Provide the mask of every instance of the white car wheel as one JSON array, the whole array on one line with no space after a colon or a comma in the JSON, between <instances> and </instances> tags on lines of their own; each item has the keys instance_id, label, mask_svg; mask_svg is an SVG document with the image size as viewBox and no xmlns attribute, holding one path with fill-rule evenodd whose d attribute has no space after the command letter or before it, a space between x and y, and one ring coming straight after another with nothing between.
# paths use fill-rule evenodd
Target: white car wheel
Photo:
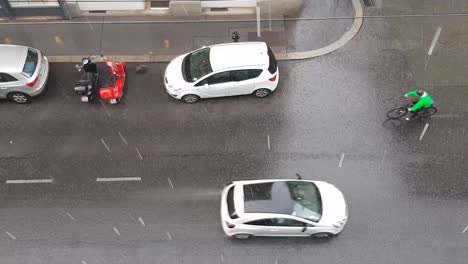
<instances>
[{"instance_id":1,"label":"white car wheel","mask_svg":"<svg viewBox=\"0 0 468 264\"><path fill-rule=\"evenodd\" d=\"M243 240L248 239L252 237L252 235L248 234L236 234L235 236L234 234L234 238L241 240Z\"/></svg>"},{"instance_id":2,"label":"white car wheel","mask_svg":"<svg viewBox=\"0 0 468 264\"><path fill-rule=\"evenodd\" d=\"M270 90L265 88L260 88L262 89L258 89L254 91L254 95L258 98L263 98L269 95L271 91Z\"/></svg>"}]
</instances>

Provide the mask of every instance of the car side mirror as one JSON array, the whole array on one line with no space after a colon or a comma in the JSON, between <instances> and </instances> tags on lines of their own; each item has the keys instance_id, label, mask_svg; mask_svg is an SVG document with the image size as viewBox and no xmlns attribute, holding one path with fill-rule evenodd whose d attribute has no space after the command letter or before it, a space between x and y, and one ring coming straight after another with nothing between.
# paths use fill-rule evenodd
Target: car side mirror
<instances>
[{"instance_id":1,"label":"car side mirror","mask_svg":"<svg viewBox=\"0 0 468 264\"><path fill-rule=\"evenodd\" d=\"M306 224L302 227L304 228L300 231L305 232L307 230L307 226Z\"/></svg>"},{"instance_id":2,"label":"car side mirror","mask_svg":"<svg viewBox=\"0 0 468 264\"><path fill-rule=\"evenodd\" d=\"M203 86L204 88L208 88L209 87L207 83L206 82Z\"/></svg>"}]
</instances>

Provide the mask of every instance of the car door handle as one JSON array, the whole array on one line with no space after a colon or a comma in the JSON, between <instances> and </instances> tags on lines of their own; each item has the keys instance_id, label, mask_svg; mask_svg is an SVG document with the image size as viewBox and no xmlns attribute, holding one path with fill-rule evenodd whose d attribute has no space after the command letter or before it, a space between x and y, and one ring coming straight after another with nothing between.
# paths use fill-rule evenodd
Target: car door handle
<instances>
[{"instance_id":1,"label":"car door handle","mask_svg":"<svg viewBox=\"0 0 468 264\"><path fill-rule=\"evenodd\" d=\"M0 87L0 89L7 89L7 87Z\"/></svg>"}]
</instances>

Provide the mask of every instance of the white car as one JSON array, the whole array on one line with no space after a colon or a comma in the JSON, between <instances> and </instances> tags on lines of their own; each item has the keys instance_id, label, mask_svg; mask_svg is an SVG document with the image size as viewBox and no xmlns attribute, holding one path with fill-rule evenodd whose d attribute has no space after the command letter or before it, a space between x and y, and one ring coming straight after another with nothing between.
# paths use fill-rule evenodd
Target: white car
<instances>
[{"instance_id":1,"label":"white car","mask_svg":"<svg viewBox=\"0 0 468 264\"><path fill-rule=\"evenodd\" d=\"M276 60L273 53L266 43L262 42L241 42L239 43L231 43L208 46L177 57L170 62L166 69L164 76L165 87L168 94L177 99L180 99L187 103L195 103L201 98L205 98L253 94L258 97L265 97L275 90L279 81L279 73Z\"/></svg>"},{"instance_id":2,"label":"white car","mask_svg":"<svg viewBox=\"0 0 468 264\"><path fill-rule=\"evenodd\" d=\"M271 180L259 180L237 181L225 187L222 193L221 206L221 222L223 230L227 236L239 239L245 239L255 236L288 236L305 237L310 236L323 238L336 235L342 231L348 219L348 212L344 194L333 185L326 182L319 181L281 179L273 179Z\"/></svg>"}]
</instances>

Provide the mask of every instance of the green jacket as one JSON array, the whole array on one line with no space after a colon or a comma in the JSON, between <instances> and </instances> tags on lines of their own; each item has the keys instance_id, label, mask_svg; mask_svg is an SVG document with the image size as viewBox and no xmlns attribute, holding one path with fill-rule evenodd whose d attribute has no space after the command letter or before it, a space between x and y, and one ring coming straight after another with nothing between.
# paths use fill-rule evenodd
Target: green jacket
<instances>
[{"instance_id":1,"label":"green jacket","mask_svg":"<svg viewBox=\"0 0 468 264\"><path fill-rule=\"evenodd\" d=\"M433 100L427 92L424 92L422 96L419 99L410 109L411 113L412 112L416 111L422 108L428 108L432 106L433 104ZM411 91L405 94L405 96L409 97L417 95L417 90L413 90L415 91Z\"/></svg>"}]
</instances>

